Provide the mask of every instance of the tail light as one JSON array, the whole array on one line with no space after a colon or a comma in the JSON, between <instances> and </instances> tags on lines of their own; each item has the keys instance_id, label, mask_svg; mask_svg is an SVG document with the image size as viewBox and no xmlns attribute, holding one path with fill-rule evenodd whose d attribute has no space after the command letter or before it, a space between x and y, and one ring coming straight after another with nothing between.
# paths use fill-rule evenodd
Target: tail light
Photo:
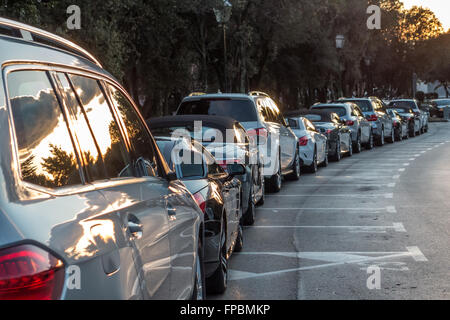
<instances>
[{"instance_id":1,"label":"tail light","mask_svg":"<svg viewBox=\"0 0 450 320\"><path fill-rule=\"evenodd\" d=\"M347 126L353 126L354 125L354 121L350 120L347 120L346 123Z\"/></svg>"},{"instance_id":2,"label":"tail light","mask_svg":"<svg viewBox=\"0 0 450 320\"><path fill-rule=\"evenodd\" d=\"M302 146L307 146L308 142L309 142L309 138L306 136L302 136L304 137L299 138L299 145Z\"/></svg>"},{"instance_id":3,"label":"tail light","mask_svg":"<svg viewBox=\"0 0 450 320\"><path fill-rule=\"evenodd\" d=\"M199 191L198 193L194 194L193 197L199 207L204 214L205 212L206 207L206 203L205 199Z\"/></svg>"},{"instance_id":4,"label":"tail light","mask_svg":"<svg viewBox=\"0 0 450 320\"><path fill-rule=\"evenodd\" d=\"M367 118L368 121L377 121L378 119L377 115L375 114L371 114L373 115L369 115Z\"/></svg>"},{"instance_id":5,"label":"tail light","mask_svg":"<svg viewBox=\"0 0 450 320\"><path fill-rule=\"evenodd\" d=\"M65 275L63 262L41 248L31 245L22 245L14 247L0 250L0 300L52 300L60 298L63 288Z\"/></svg>"},{"instance_id":6,"label":"tail light","mask_svg":"<svg viewBox=\"0 0 450 320\"><path fill-rule=\"evenodd\" d=\"M247 134L252 138L257 138L257 144L265 144L267 140L268 135L268 131L264 128L260 128L256 129L253 129L248 131Z\"/></svg>"},{"instance_id":7,"label":"tail light","mask_svg":"<svg viewBox=\"0 0 450 320\"><path fill-rule=\"evenodd\" d=\"M328 135L332 133L332 130L330 129L328 129L324 132Z\"/></svg>"}]
</instances>

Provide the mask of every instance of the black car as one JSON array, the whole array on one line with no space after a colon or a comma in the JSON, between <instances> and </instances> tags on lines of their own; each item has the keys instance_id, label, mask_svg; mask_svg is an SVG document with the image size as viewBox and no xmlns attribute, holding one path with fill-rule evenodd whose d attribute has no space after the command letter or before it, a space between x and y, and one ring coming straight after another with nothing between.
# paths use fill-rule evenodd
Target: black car
<instances>
[{"instance_id":1,"label":"black car","mask_svg":"<svg viewBox=\"0 0 450 320\"><path fill-rule=\"evenodd\" d=\"M204 214L204 261L207 292L222 293L227 289L228 260L233 251L241 251L243 244L242 228L240 223L241 215L239 200L240 187L241 183L234 177L244 173L246 169L243 165L239 164L228 165L228 173L218 164L213 156L199 143L192 139L155 136L155 140L162 154L172 171L176 173L178 179L185 185ZM182 218L182 213L178 212L177 216Z\"/></svg>"},{"instance_id":2,"label":"black car","mask_svg":"<svg viewBox=\"0 0 450 320\"><path fill-rule=\"evenodd\" d=\"M316 128L328 138L328 153L330 158L336 161L340 161L343 154L347 154L349 156L353 156L353 147L351 130L345 123L345 121L341 120L337 114L333 112L318 110L310 110L308 111L299 111L296 115L302 116L313 122Z\"/></svg>"},{"instance_id":3,"label":"black car","mask_svg":"<svg viewBox=\"0 0 450 320\"><path fill-rule=\"evenodd\" d=\"M263 164L262 160L258 158L259 154L257 145L251 142L245 130L238 121L231 118L218 116L190 115L173 116L149 119L147 122L153 134L157 136L163 135L168 136L172 136L177 133L176 130L185 129L188 135L202 143L211 154L216 158L217 162L227 171L227 164L239 163L244 165L246 170L244 174L236 176L242 183L241 201L243 216L243 223L246 225L253 225L255 217L255 205L264 203L264 187Z\"/></svg>"},{"instance_id":4,"label":"black car","mask_svg":"<svg viewBox=\"0 0 450 320\"><path fill-rule=\"evenodd\" d=\"M444 116L444 108L450 108L450 99L434 99L436 100L432 100L431 103L432 109L431 107L430 113L432 117L436 117L443 118Z\"/></svg>"}]
</instances>

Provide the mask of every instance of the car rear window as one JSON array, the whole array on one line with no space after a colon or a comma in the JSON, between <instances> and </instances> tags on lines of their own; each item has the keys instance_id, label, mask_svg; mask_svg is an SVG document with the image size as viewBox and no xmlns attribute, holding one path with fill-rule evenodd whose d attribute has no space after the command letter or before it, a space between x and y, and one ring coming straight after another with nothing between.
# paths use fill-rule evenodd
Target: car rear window
<instances>
[{"instance_id":1,"label":"car rear window","mask_svg":"<svg viewBox=\"0 0 450 320\"><path fill-rule=\"evenodd\" d=\"M345 116L346 116L347 112L345 108L343 107L322 106L321 106L316 106L318 107L313 107L313 109L326 111L328 112L332 112L337 113L340 117Z\"/></svg>"},{"instance_id":2,"label":"car rear window","mask_svg":"<svg viewBox=\"0 0 450 320\"><path fill-rule=\"evenodd\" d=\"M320 121L327 122L324 120L326 119L322 120L322 116L320 115L313 114L309 115L305 115L305 118L312 122L322 122Z\"/></svg>"},{"instance_id":3,"label":"car rear window","mask_svg":"<svg viewBox=\"0 0 450 320\"><path fill-rule=\"evenodd\" d=\"M409 110L410 109L415 109L416 107L415 103L411 101L392 101L394 102L390 102L389 105L390 106L397 108L405 109ZM407 112L409 112L408 110Z\"/></svg>"},{"instance_id":4,"label":"car rear window","mask_svg":"<svg viewBox=\"0 0 450 320\"><path fill-rule=\"evenodd\" d=\"M372 103L368 100L340 100L340 102L349 102L357 104L363 112L373 112L373 108Z\"/></svg>"},{"instance_id":5,"label":"car rear window","mask_svg":"<svg viewBox=\"0 0 450 320\"><path fill-rule=\"evenodd\" d=\"M257 121L257 115L254 104L250 100L226 99L202 99L202 100L182 102L177 114L182 115L210 115L230 117L240 122L248 122Z\"/></svg>"}]
</instances>

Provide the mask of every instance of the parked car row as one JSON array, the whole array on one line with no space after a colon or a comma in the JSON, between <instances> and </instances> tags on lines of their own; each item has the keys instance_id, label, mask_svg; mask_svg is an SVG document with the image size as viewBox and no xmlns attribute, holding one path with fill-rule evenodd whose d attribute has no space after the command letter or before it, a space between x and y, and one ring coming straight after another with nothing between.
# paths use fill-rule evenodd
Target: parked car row
<instances>
[{"instance_id":1,"label":"parked car row","mask_svg":"<svg viewBox=\"0 0 450 320\"><path fill-rule=\"evenodd\" d=\"M276 102L262 91L245 94L192 94L181 102L175 116L144 120L125 89L88 52L67 40L33 27L0 18L0 62L2 74L0 78L0 237L0 299L204 299L207 293L223 293L227 287L229 258L244 247L243 226L255 223L255 206L264 204L266 192L280 192L285 179L300 180L301 170L316 172L319 166L327 166L329 159L340 161L342 157L382 144L425 132L429 124L408 101L393 101L387 106L377 98L346 99L312 106L310 110L293 112L285 118Z\"/></svg>"}]
</instances>

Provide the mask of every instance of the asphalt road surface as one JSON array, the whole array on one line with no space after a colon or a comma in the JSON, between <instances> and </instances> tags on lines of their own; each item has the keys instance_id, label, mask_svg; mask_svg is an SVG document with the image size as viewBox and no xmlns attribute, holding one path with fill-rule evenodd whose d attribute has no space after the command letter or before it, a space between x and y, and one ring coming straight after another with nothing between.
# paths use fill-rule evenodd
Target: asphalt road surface
<instances>
[{"instance_id":1,"label":"asphalt road surface","mask_svg":"<svg viewBox=\"0 0 450 320\"><path fill-rule=\"evenodd\" d=\"M244 230L244 250L231 258L229 265L229 287L224 295L209 297L213 299L285 299L289 300L342 299L450 299L450 123L432 123L427 134L345 158L339 163L333 162L326 168L321 168L317 174L303 174L299 182L285 182L280 194L269 194L263 207L258 208L256 224Z\"/></svg>"}]
</instances>

